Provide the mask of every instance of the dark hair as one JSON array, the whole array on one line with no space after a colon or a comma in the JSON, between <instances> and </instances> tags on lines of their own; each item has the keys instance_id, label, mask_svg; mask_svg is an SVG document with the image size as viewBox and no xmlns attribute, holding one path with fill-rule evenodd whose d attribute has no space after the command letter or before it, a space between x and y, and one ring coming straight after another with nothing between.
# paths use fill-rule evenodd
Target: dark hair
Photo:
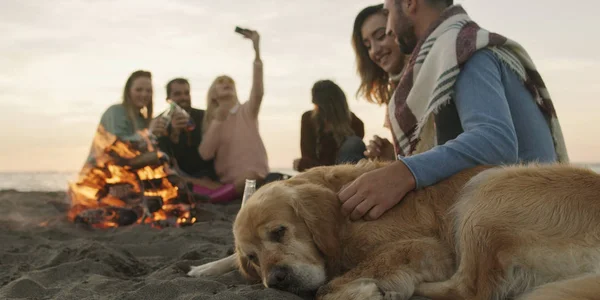
<instances>
[{"instance_id":1,"label":"dark hair","mask_svg":"<svg viewBox=\"0 0 600 300\"><path fill-rule=\"evenodd\" d=\"M383 104L389 101L390 95L389 74L380 67L374 62L370 58L367 47L363 44L362 27L366 19L375 14L384 14L383 4L366 7L355 18L352 37L352 43L356 56L357 72L361 78L361 82L356 94L359 96L364 96L368 102L379 104Z\"/></svg>"},{"instance_id":2,"label":"dark hair","mask_svg":"<svg viewBox=\"0 0 600 300\"><path fill-rule=\"evenodd\" d=\"M172 91L172 87L170 86L174 83L181 84L186 84L189 86L190 86L189 82L187 79L183 78L175 78L168 82L166 86L166 96L167 100L169 98Z\"/></svg>"},{"instance_id":3,"label":"dark hair","mask_svg":"<svg viewBox=\"0 0 600 300\"><path fill-rule=\"evenodd\" d=\"M132 104L129 96L129 92L132 86L134 81L139 78L144 77L152 79L152 75L151 72L143 70L137 70L130 75L126 82L123 92L123 101L122 103L126 110L129 119L136 130L139 128L136 128L135 115L142 112L136 110ZM151 102L146 106L145 117L145 126L148 127L151 119L152 119L153 107L153 101L149 101Z\"/></svg>"},{"instance_id":4,"label":"dark hair","mask_svg":"<svg viewBox=\"0 0 600 300\"><path fill-rule=\"evenodd\" d=\"M425 0L432 6L447 7L452 6L453 4L453 0Z\"/></svg>"},{"instance_id":5,"label":"dark hair","mask_svg":"<svg viewBox=\"0 0 600 300\"><path fill-rule=\"evenodd\" d=\"M333 135L336 142L339 146L343 142L344 138L354 134L354 132L351 127L352 116L349 108L345 94L341 88L337 84L330 80L320 80L315 83L312 88L312 102L317 107L313 112L313 118L316 124L317 131L316 133L318 137L323 133L326 123L331 126Z\"/></svg>"}]
</instances>

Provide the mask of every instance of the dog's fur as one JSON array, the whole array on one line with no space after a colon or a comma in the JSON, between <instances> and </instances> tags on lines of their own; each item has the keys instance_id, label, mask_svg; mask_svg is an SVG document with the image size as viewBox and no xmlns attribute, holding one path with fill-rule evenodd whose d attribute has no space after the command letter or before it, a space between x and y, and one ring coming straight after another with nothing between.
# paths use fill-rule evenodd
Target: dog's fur
<instances>
[{"instance_id":1,"label":"dog's fur","mask_svg":"<svg viewBox=\"0 0 600 300\"><path fill-rule=\"evenodd\" d=\"M342 187L364 173L382 167L382 163L362 162L355 166L347 165L315 168L287 180L268 184L257 191L239 212L234 224L235 247L239 270L250 280L260 280L266 286L299 293L317 290L317 299L407 299L414 294L436 299L503 299L509 297L531 300L546 299L600 299L600 176L590 170L563 165L499 167L479 167L464 171L433 186L409 193L401 202L377 220L352 222L342 215L337 193ZM232 257L225 259L211 271L223 271L231 266Z\"/></svg>"}]
</instances>

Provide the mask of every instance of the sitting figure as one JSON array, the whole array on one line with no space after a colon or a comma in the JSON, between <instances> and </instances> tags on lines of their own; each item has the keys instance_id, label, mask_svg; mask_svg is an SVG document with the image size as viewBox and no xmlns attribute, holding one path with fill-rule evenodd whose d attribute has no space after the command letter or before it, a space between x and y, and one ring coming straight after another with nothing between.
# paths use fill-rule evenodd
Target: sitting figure
<instances>
[{"instance_id":1,"label":"sitting figure","mask_svg":"<svg viewBox=\"0 0 600 300\"><path fill-rule=\"evenodd\" d=\"M112 136L124 142L137 143L146 143L140 132L146 129L150 126L153 107L153 96L152 77L150 72L139 70L132 73L127 80L124 88L122 103L111 105L102 115L89 153L86 161L85 166L90 166L99 163L96 159L103 158L106 144L105 140Z\"/></svg>"},{"instance_id":2,"label":"sitting figure","mask_svg":"<svg viewBox=\"0 0 600 300\"><path fill-rule=\"evenodd\" d=\"M228 76L218 76L209 88L207 99L207 111L203 123L203 138L198 150L203 160L214 160L216 173L224 187L220 188L219 193L212 193L210 197L216 202L227 202L238 198L243 192L246 179L254 179L259 184L267 175L269 171L267 153L258 129L258 116L263 96L263 67L259 50L259 34L255 31L243 29L242 34L247 38L252 40L255 51L255 58L253 66L253 81L249 100L243 103L239 103L234 80ZM202 191L195 187L196 192Z\"/></svg>"},{"instance_id":3,"label":"sitting figure","mask_svg":"<svg viewBox=\"0 0 600 300\"><path fill-rule=\"evenodd\" d=\"M330 80L323 80L315 83L312 89L312 101L315 107L313 110L305 112L302 116L301 127L301 151L302 157L294 161L294 170L301 172L316 166L326 166L345 163L355 163L364 157L365 145L363 141L364 133L364 124L355 114L350 111L345 94L339 86Z\"/></svg>"},{"instance_id":4,"label":"sitting figure","mask_svg":"<svg viewBox=\"0 0 600 300\"><path fill-rule=\"evenodd\" d=\"M171 114L170 118L163 118L164 113L155 118L155 122L152 131L154 135L158 137L158 145L160 150L168 154L175 169L180 176L187 182L193 184L196 189L206 188L211 190L203 190L203 194L210 197L214 193L218 191L221 185L215 172L213 160L203 160L199 153L198 148L201 143L203 134L202 126L206 111L194 108L191 105L190 83L185 78L175 78L166 85L167 100L172 102L179 106L182 110L176 110Z\"/></svg>"}]
</instances>

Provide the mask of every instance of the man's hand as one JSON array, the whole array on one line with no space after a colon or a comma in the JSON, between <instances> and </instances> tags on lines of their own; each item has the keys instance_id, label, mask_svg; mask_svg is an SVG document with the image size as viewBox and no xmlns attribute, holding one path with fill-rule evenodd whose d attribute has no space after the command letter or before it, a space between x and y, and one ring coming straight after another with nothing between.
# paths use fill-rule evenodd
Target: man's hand
<instances>
[{"instance_id":1,"label":"man's hand","mask_svg":"<svg viewBox=\"0 0 600 300\"><path fill-rule=\"evenodd\" d=\"M189 121L189 116L181 112L175 112L172 117L171 124L172 128L175 130L180 131L185 129Z\"/></svg>"},{"instance_id":2,"label":"man's hand","mask_svg":"<svg viewBox=\"0 0 600 300\"><path fill-rule=\"evenodd\" d=\"M168 134L167 129L167 123L165 119L160 116L152 120L149 126L151 133L158 137L162 136L166 136Z\"/></svg>"},{"instance_id":3,"label":"man's hand","mask_svg":"<svg viewBox=\"0 0 600 300\"><path fill-rule=\"evenodd\" d=\"M385 161L391 161L395 160L395 154L394 147L388 139L385 139L375 135L367 147L367 150L363 153L367 158L372 159L378 158Z\"/></svg>"},{"instance_id":4,"label":"man's hand","mask_svg":"<svg viewBox=\"0 0 600 300\"><path fill-rule=\"evenodd\" d=\"M387 166L364 174L345 187L338 193L338 197L342 204L342 214L349 215L351 220L355 221L363 218L366 220L373 220L377 219L387 211L399 203L406 194L414 189L416 185L414 175L402 161L397 161Z\"/></svg>"}]
</instances>

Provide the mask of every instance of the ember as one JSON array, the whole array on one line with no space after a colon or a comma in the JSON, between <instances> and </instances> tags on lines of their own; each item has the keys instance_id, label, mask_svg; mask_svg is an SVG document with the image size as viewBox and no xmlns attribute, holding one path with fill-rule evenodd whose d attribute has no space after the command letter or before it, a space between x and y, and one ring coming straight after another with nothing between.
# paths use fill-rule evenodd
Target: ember
<instances>
[{"instance_id":1,"label":"ember","mask_svg":"<svg viewBox=\"0 0 600 300\"><path fill-rule=\"evenodd\" d=\"M155 151L147 130L138 133L143 137L143 142L124 142L106 131L100 125L92 145L90 158L81 172L77 181L69 184L69 196L72 204L68 216L68 220L97 228L108 228L136 224L148 224L152 226L161 228L167 226L183 226L195 223L196 219L194 215L196 202L193 196L186 192L185 185L179 185L178 176L171 174L167 163L168 159L163 153Z\"/></svg>"}]
</instances>

